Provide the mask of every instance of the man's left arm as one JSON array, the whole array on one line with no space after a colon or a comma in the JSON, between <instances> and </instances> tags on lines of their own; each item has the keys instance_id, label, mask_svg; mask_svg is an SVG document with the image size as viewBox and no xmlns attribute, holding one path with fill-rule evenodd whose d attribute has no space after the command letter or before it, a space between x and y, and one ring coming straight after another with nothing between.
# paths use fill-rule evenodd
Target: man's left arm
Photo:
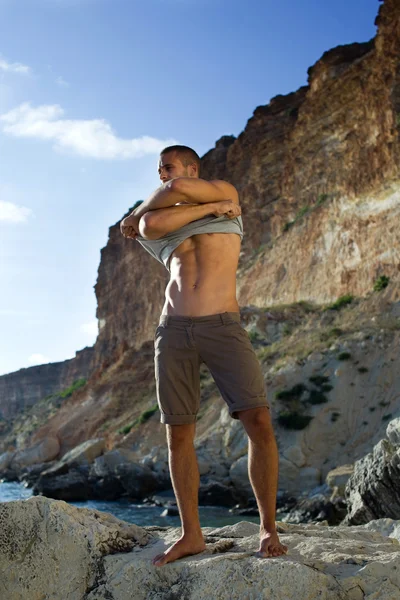
<instances>
[{"instance_id":1,"label":"man's left arm","mask_svg":"<svg viewBox=\"0 0 400 600\"><path fill-rule=\"evenodd\" d=\"M192 203L201 204L215 202L225 200L230 200L238 204L239 203L238 194L234 186L224 181L219 180L209 181L200 178L180 177L171 180L164 184L153 193L148 199L143 202L127 217L122 222L124 226L131 226L138 231L138 226L140 218L148 211L171 207L179 203Z\"/></svg>"}]
</instances>

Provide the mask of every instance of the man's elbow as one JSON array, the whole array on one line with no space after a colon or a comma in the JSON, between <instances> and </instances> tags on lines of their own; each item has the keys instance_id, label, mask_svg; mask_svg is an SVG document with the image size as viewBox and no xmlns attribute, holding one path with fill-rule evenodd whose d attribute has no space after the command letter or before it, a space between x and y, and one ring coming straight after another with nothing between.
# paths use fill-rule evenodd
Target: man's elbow
<instances>
[{"instance_id":1,"label":"man's elbow","mask_svg":"<svg viewBox=\"0 0 400 600\"><path fill-rule=\"evenodd\" d=\"M157 239L162 237L162 232L158 229L157 224L158 218L150 211L142 216L139 222L139 232L142 237L146 239L153 240Z\"/></svg>"}]
</instances>

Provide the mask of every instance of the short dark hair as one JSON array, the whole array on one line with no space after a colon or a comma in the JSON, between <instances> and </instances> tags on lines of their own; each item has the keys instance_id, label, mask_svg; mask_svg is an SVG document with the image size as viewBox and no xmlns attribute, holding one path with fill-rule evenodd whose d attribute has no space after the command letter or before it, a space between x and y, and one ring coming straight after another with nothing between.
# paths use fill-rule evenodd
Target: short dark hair
<instances>
[{"instance_id":1,"label":"short dark hair","mask_svg":"<svg viewBox=\"0 0 400 600\"><path fill-rule=\"evenodd\" d=\"M200 173L200 169L201 163L199 155L191 148L187 146L181 145L173 145L165 148L160 152L160 156L166 154L170 152L175 152L178 154L181 161L184 166L187 167L191 164L195 163L197 165L198 173Z\"/></svg>"}]
</instances>

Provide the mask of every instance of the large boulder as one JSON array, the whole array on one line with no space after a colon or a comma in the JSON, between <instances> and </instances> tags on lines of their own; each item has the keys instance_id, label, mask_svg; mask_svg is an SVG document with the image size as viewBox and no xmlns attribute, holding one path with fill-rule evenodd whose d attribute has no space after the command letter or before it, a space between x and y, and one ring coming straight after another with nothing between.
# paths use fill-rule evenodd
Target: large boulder
<instances>
[{"instance_id":1,"label":"large boulder","mask_svg":"<svg viewBox=\"0 0 400 600\"><path fill-rule=\"evenodd\" d=\"M126 496L134 500L141 500L155 491L164 487L166 482L163 477L159 478L148 466L142 464L138 464L136 455L132 452L123 448L110 451L95 459L89 473L89 479L95 497L110 500L118 498L122 496Z\"/></svg>"},{"instance_id":2,"label":"large boulder","mask_svg":"<svg viewBox=\"0 0 400 600\"><path fill-rule=\"evenodd\" d=\"M71 468L84 466L88 466L99 456L103 453L106 447L105 438L97 438L86 441L67 452L57 463L45 472L46 475L60 475L68 472Z\"/></svg>"},{"instance_id":3,"label":"large boulder","mask_svg":"<svg viewBox=\"0 0 400 600\"><path fill-rule=\"evenodd\" d=\"M326 483L336 495L344 497L345 491L345 487L349 478L353 475L354 471L354 464L345 464L333 469L327 474L326 479Z\"/></svg>"},{"instance_id":4,"label":"large boulder","mask_svg":"<svg viewBox=\"0 0 400 600\"><path fill-rule=\"evenodd\" d=\"M2 597L12 600L36 600L47 598L54 600L131 600L165 600L169 599L200 600L211 598L218 600L262 600L269 598L276 600L359 600L366 599L393 600L398 597L400 585L400 544L396 538L400 523L384 521L382 527L391 537L382 536L379 521L370 530L365 527L332 527L317 525L292 525L283 523L279 525L281 539L288 547L288 555L279 558L261 559L255 556L259 540L258 524L244 522L218 529L204 528L207 549L200 555L187 557L163 568L155 568L150 560L179 537L180 528L142 528L120 521L108 514L92 510L75 508L65 503L41 498L32 498L26 501L11 502L0 505L0 577Z\"/></svg>"},{"instance_id":5,"label":"large boulder","mask_svg":"<svg viewBox=\"0 0 400 600\"><path fill-rule=\"evenodd\" d=\"M40 463L43 463L51 461L57 457L60 451L60 444L58 438L53 436L48 436L29 448L17 451L11 461L10 468L18 471L25 467Z\"/></svg>"},{"instance_id":6,"label":"large boulder","mask_svg":"<svg viewBox=\"0 0 400 600\"><path fill-rule=\"evenodd\" d=\"M387 517L394 519L400 519L400 446L394 445L390 440L385 438L374 447L373 451L355 463L354 473L347 482L345 491L348 508L348 514L345 521L350 524L362 524L372 520ZM398 418L395 424L389 424L387 431L393 441L397 442L398 438L396 433L398 426Z\"/></svg>"},{"instance_id":7,"label":"large boulder","mask_svg":"<svg viewBox=\"0 0 400 600\"><path fill-rule=\"evenodd\" d=\"M15 454L15 452L8 452L10 451L0 454L0 475L4 473L9 467Z\"/></svg>"},{"instance_id":8,"label":"large boulder","mask_svg":"<svg viewBox=\"0 0 400 600\"><path fill-rule=\"evenodd\" d=\"M204 506L208 505L213 506L220 506L233 507L242 499L235 491L235 489L214 480L209 480L205 482L201 482L199 490L199 504Z\"/></svg>"},{"instance_id":9,"label":"large boulder","mask_svg":"<svg viewBox=\"0 0 400 600\"><path fill-rule=\"evenodd\" d=\"M55 475L42 473L33 486L33 494L40 495L55 499L69 501L85 501L92 497L92 491L86 474L81 472L76 469L72 469L66 473Z\"/></svg>"},{"instance_id":10,"label":"large boulder","mask_svg":"<svg viewBox=\"0 0 400 600\"><path fill-rule=\"evenodd\" d=\"M62 502L37 497L27 500L0 504L0 597L5 600L36 600L47 598L53 600L82 600L101 579L103 565L102 558L105 554L126 552L147 543L150 537L142 528L124 522L108 514L93 510L79 509Z\"/></svg>"}]
</instances>

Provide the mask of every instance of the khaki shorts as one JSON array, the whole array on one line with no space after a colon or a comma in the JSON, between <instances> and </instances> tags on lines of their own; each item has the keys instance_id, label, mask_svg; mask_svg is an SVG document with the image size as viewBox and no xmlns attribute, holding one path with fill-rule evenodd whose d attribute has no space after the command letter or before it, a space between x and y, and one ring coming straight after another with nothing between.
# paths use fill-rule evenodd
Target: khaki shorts
<instances>
[{"instance_id":1,"label":"khaki shorts","mask_svg":"<svg viewBox=\"0 0 400 600\"><path fill-rule=\"evenodd\" d=\"M161 414L161 422L167 424L186 424L195 422L200 403L200 365L204 362L208 367L223 398L228 406L230 415L234 418L238 418L238 412L255 407L269 407L266 395L264 379L261 368L247 333L241 325L239 313L233 312L225 312L208 316L194 317L160 315L160 323L155 332L155 370L157 398Z\"/></svg>"}]
</instances>

